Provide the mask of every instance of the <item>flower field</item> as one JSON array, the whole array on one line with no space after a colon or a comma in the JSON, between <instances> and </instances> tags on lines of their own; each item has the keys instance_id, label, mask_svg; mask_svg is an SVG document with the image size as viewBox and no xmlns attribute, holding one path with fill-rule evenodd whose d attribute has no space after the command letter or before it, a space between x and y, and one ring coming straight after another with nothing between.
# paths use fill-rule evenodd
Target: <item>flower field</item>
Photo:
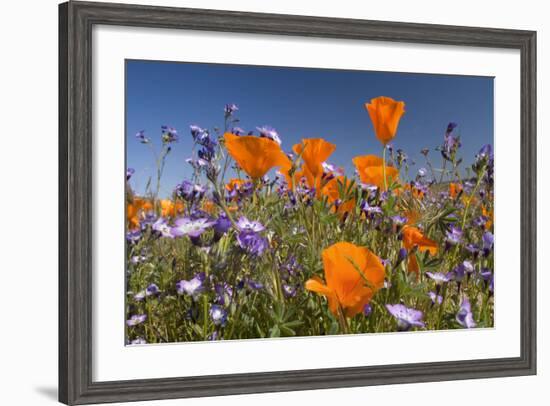
<instances>
[{"instance_id":1,"label":"flower field","mask_svg":"<svg viewBox=\"0 0 550 406\"><path fill-rule=\"evenodd\" d=\"M493 254L493 153L491 145L481 145L476 157L463 157L456 123L442 123L441 144L420 150L424 161L417 163L415 172L405 151L393 148L392 143L399 139L399 123L406 118L404 102L381 96L365 104L365 112L373 125L364 132L378 139L381 147L376 151L358 151L352 160L355 171L349 174L331 162L331 156L339 146L320 138L306 138L285 150L277 130L266 126L247 132L237 127L239 108L233 104L224 106L224 129L206 129L192 124L189 134L181 135L173 128L164 125L157 140L140 130L135 141L150 149L156 166L156 179L148 179L146 191L140 196L132 188L133 169L127 168L126 205L126 337L129 344L241 339L493 327L494 283ZM166 160L186 158L194 174L173 187L172 196L159 196ZM185 135L195 143L190 157L172 155L172 145ZM442 164L436 167L433 161L437 155Z\"/></svg>"}]
</instances>

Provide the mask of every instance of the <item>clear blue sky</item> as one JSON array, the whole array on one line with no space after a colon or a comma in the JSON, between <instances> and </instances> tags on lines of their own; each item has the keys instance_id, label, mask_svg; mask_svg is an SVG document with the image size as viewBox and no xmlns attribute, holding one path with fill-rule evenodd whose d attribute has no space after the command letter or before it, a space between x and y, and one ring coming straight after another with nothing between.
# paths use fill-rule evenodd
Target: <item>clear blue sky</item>
<instances>
[{"instance_id":1,"label":"clear blue sky","mask_svg":"<svg viewBox=\"0 0 550 406\"><path fill-rule=\"evenodd\" d=\"M135 133L143 129L160 149L160 127L165 124L177 128L180 142L175 144L167 162L161 186L161 195L168 196L176 184L190 176L191 168L185 161L191 154L192 139L189 132L189 125L196 124L203 128L223 127L223 108L226 103L238 104L239 126L247 132L263 125L275 127L282 139L282 148L290 152L292 145L307 137L321 137L335 144L338 148L328 161L345 168L347 174L352 175L354 169L351 160L354 156L368 154L381 154L381 145L374 136L373 128L363 104L378 96L388 96L406 103L406 112L401 121L393 146L404 150L417 163L413 170L425 166L420 150L425 147L430 148L432 161L439 166L441 153L432 150L442 143L444 131L450 120L458 123L457 133L461 136L462 147L461 154L467 164L471 163L475 154L483 144L493 143L493 78L484 77L291 68L139 61L126 61L126 106L127 166L136 169L131 185L141 194L149 176L155 174L155 164L150 149L136 140Z\"/></svg>"}]
</instances>

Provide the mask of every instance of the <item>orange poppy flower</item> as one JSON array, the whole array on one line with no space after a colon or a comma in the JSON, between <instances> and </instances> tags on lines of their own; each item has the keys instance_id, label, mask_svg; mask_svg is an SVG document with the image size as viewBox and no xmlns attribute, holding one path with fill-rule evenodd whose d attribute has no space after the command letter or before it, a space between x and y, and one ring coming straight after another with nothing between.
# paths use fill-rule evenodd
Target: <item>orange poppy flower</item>
<instances>
[{"instance_id":1,"label":"orange poppy flower","mask_svg":"<svg viewBox=\"0 0 550 406\"><path fill-rule=\"evenodd\" d=\"M362 183L375 185L381 189L384 189L384 171L382 158L380 158L374 155L369 155L365 156L353 157L353 162L359 174ZM386 178L387 186L398 180L399 172L397 169L391 166L386 166L385 173L386 171Z\"/></svg>"},{"instance_id":2,"label":"orange poppy flower","mask_svg":"<svg viewBox=\"0 0 550 406\"><path fill-rule=\"evenodd\" d=\"M308 139L303 139L301 144L296 144L293 146L293 150L296 154L300 155L304 162L302 167L303 173L307 180L310 188L315 187L319 192L321 184L321 178L323 174L323 168L322 163L327 160L329 156L333 153L336 148L334 144L328 142L321 138L306 138Z\"/></svg>"},{"instance_id":3,"label":"orange poppy flower","mask_svg":"<svg viewBox=\"0 0 550 406\"><path fill-rule=\"evenodd\" d=\"M164 200L160 200L160 204L161 214L162 217L174 217L178 214L184 211L184 206L183 202L179 201L178 201L174 203L173 201L166 199L162 199Z\"/></svg>"},{"instance_id":4,"label":"orange poppy flower","mask_svg":"<svg viewBox=\"0 0 550 406\"><path fill-rule=\"evenodd\" d=\"M371 103L365 103L365 107L368 111L374 128L375 134L379 141L384 145L391 141L395 136L400 120L405 111L405 103L401 101L396 101L389 97L380 96L371 100Z\"/></svg>"},{"instance_id":5,"label":"orange poppy flower","mask_svg":"<svg viewBox=\"0 0 550 406\"><path fill-rule=\"evenodd\" d=\"M201 209L205 212L209 214L215 214L216 212L217 207L215 203L213 201L204 199L201 205Z\"/></svg>"},{"instance_id":6,"label":"orange poppy flower","mask_svg":"<svg viewBox=\"0 0 550 406\"><path fill-rule=\"evenodd\" d=\"M455 199L456 197L463 189L462 185L458 183L452 183L452 181L449 185L449 194L452 199Z\"/></svg>"},{"instance_id":7,"label":"orange poppy flower","mask_svg":"<svg viewBox=\"0 0 550 406\"><path fill-rule=\"evenodd\" d=\"M406 225L403 229L403 246L410 252L416 245L421 253L427 251L434 256L438 250L438 243L424 236L418 228ZM409 255L408 264L408 271L418 274L419 272L419 266L415 255Z\"/></svg>"},{"instance_id":8,"label":"orange poppy flower","mask_svg":"<svg viewBox=\"0 0 550 406\"><path fill-rule=\"evenodd\" d=\"M413 225L417 223L420 219L421 216L420 215L417 210L409 209L403 213L403 216L407 218L407 225Z\"/></svg>"},{"instance_id":9,"label":"orange poppy flower","mask_svg":"<svg viewBox=\"0 0 550 406\"><path fill-rule=\"evenodd\" d=\"M248 136L239 136L229 133L224 134L225 145L229 153L237 163L251 178L256 179L263 177L268 171L274 167L286 168L290 169L291 163L287 156L281 149L278 143L266 137Z\"/></svg>"},{"instance_id":10,"label":"orange poppy flower","mask_svg":"<svg viewBox=\"0 0 550 406\"><path fill-rule=\"evenodd\" d=\"M138 228L140 223L140 213L153 210L153 206L150 201L139 197L134 197L131 202L127 204L127 212L126 210L128 224L128 228L131 230Z\"/></svg>"},{"instance_id":11,"label":"orange poppy flower","mask_svg":"<svg viewBox=\"0 0 550 406\"><path fill-rule=\"evenodd\" d=\"M364 306L368 303L376 292L383 286L385 274L384 267L379 257L365 247L360 247L348 242L339 242L323 250L322 257L326 284L318 277L311 278L305 284L306 289L318 293L327 297L330 311L336 316L341 308L345 316L352 317L363 310Z\"/></svg>"},{"instance_id":12,"label":"orange poppy flower","mask_svg":"<svg viewBox=\"0 0 550 406\"><path fill-rule=\"evenodd\" d=\"M494 218L494 214L493 210L490 210L486 209L485 205L481 205L482 213L482 215L488 219L485 224L485 227L487 230L490 229L492 224L493 224Z\"/></svg>"},{"instance_id":13,"label":"orange poppy flower","mask_svg":"<svg viewBox=\"0 0 550 406\"><path fill-rule=\"evenodd\" d=\"M321 195L326 196L329 203L334 203L341 198L340 193L340 186L346 191L350 186L352 181L342 176L333 178L325 184L321 190ZM356 204L356 199L348 199L347 201L341 202L337 209L337 213L343 214L352 211ZM334 206L332 210L335 210Z\"/></svg>"},{"instance_id":14,"label":"orange poppy flower","mask_svg":"<svg viewBox=\"0 0 550 406\"><path fill-rule=\"evenodd\" d=\"M425 194L422 190L421 190L407 183L404 188L406 190L410 190L412 196L416 198L422 200ZM399 194L399 191L398 193L396 189L397 194Z\"/></svg>"},{"instance_id":15,"label":"orange poppy flower","mask_svg":"<svg viewBox=\"0 0 550 406\"><path fill-rule=\"evenodd\" d=\"M229 180L229 182L225 185L225 189L229 192L233 192L235 190L239 190L245 182L244 180L236 178L233 178Z\"/></svg>"}]
</instances>

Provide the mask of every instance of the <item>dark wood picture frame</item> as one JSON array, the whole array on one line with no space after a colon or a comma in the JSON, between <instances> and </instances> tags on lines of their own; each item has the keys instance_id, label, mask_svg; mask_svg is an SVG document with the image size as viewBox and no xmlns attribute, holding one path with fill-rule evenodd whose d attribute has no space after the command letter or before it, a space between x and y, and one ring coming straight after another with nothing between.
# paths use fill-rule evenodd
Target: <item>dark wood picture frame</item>
<instances>
[{"instance_id":1,"label":"dark wood picture frame","mask_svg":"<svg viewBox=\"0 0 550 406\"><path fill-rule=\"evenodd\" d=\"M254 393L480 378L527 375L536 374L536 32L526 31L313 17L99 3L70 2L59 5L59 401L68 404L79 404ZM236 32L433 44L518 49L521 55L521 320L521 355L516 358L484 359L461 361L272 372L141 380L98 382L92 380L92 193L92 27L96 24L125 26Z\"/></svg>"}]
</instances>

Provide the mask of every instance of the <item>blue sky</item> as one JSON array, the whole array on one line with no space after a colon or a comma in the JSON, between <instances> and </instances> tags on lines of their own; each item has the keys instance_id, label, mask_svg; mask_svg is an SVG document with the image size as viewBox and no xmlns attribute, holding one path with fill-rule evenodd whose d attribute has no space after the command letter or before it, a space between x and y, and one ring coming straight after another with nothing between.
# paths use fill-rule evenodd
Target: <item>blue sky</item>
<instances>
[{"instance_id":1,"label":"blue sky","mask_svg":"<svg viewBox=\"0 0 550 406\"><path fill-rule=\"evenodd\" d=\"M375 137L368 113L363 104L378 96L388 96L406 103L405 111L393 147L403 149L416 163L412 171L426 165L420 150L425 147L431 148L430 157L437 168L441 165L440 153L432 150L441 143L447 124L451 121L458 123L457 133L461 135L461 154L467 164L471 163L475 154L483 144L493 143L493 77L484 77L292 68L143 61L126 61L126 108L127 166L137 170L132 179L132 187L139 193L143 193L148 178L156 173L154 158L149 147L138 142L134 135L142 129L160 150L160 126L166 124L178 129L179 139L168 158L161 186L161 195L168 196L175 185L191 175L191 168L185 161L191 154L192 141L188 126L195 124L203 128L224 127L223 107L227 103L238 104L239 126L248 131L263 125L274 126L282 139L282 149L288 151L303 138L321 137L337 145L337 149L328 161L345 168L347 174L353 175L352 157L359 155L381 154L381 145Z\"/></svg>"}]
</instances>

